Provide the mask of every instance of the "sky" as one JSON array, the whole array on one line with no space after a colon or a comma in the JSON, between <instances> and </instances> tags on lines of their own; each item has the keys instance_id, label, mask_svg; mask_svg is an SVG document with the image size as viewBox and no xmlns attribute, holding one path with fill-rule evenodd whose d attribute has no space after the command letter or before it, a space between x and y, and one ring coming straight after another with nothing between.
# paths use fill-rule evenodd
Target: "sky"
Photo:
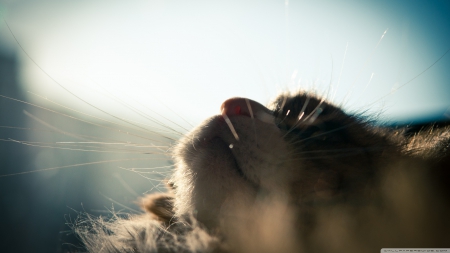
<instances>
[{"instance_id":1,"label":"sky","mask_svg":"<svg viewBox=\"0 0 450 253\"><path fill-rule=\"evenodd\" d=\"M21 61L20 80L30 102L61 110L67 107L80 112L108 118L105 111L118 117L146 122L132 107L151 115L156 112L188 128L217 113L222 102L231 97L247 97L265 104L282 91L312 90L343 106L349 112L380 114L379 120L405 122L417 119L443 118L450 108L450 54L445 54L450 47L450 4L446 1L291 1L107 1L101 0L79 1L31 1L19 0L15 1L0 1L0 9L4 20L0 20L0 44L6 50L15 50Z\"/></svg>"}]
</instances>

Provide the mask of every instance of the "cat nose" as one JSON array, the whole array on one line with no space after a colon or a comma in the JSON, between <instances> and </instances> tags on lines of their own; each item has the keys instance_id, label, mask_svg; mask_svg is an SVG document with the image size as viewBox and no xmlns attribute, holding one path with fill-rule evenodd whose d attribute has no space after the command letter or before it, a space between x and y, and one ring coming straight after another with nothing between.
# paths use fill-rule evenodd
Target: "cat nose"
<instances>
[{"instance_id":1,"label":"cat nose","mask_svg":"<svg viewBox=\"0 0 450 253\"><path fill-rule=\"evenodd\" d=\"M255 118L267 123L273 123L273 119L272 112L267 108L263 105L255 101L245 98L241 98L233 98L229 99L222 103L221 108L221 112L223 117L229 116L234 116L238 115L247 116L251 118Z\"/></svg>"}]
</instances>

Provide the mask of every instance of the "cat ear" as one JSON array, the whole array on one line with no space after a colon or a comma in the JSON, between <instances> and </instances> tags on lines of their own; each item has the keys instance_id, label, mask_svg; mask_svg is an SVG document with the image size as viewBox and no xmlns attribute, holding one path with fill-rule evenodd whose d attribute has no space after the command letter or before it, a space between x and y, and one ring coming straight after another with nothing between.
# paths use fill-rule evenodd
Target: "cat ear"
<instances>
[{"instance_id":1,"label":"cat ear","mask_svg":"<svg viewBox=\"0 0 450 253\"><path fill-rule=\"evenodd\" d=\"M174 197L171 193L156 193L154 194L150 194L141 199L140 204L141 208L147 212L155 216L156 219L162 222L167 226L175 222L173 207Z\"/></svg>"}]
</instances>

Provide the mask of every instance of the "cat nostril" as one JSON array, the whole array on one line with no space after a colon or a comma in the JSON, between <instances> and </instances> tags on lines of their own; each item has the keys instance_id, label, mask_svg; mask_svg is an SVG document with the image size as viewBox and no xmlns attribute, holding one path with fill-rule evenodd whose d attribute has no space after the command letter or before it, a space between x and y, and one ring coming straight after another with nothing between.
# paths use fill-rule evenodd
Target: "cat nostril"
<instances>
[{"instance_id":1,"label":"cat nostril","mask_svg":"<svg viewBox=\"0 0 450 253\"><path fill-rule=\"evenodd\" d=\"M221 108L222 115L232 116L236 115L240 115L247 116L253 118L254 109L255 109L253 104L257 103L257 102L244 98L231 98L222 103Z\"/></svg>"},{"instance_id":2,"label":"cat nostril","mask_svg":"<svg viewBox=\"0 0 450 253\"><path fill-rule=\"evenodd\" d=\"M224 118L226 117L238 115L247 116L251 118L256 118L264 122L269 123L273 123L273 117L271 111L261 104L255 101L245 98L241 98L233 98L229 99L222 103L221 108L221 113Z\"/></svg>"},{"instance_id":3,"label":"cat nostril","mask_svg":"<svg viewBox=\"0 0 450 253\"><path fill-rule=\"evenodd\" d=\"M238 115L242 114L241 108L238 104L234 109L234 113Z\"/></svg>"}]
</instances>

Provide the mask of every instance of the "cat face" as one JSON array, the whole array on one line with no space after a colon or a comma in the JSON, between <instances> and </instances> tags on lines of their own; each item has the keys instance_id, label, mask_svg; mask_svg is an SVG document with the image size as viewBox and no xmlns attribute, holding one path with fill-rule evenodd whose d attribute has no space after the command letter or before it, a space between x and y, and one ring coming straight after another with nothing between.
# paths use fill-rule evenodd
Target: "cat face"
<instances>
[{"instance_id":1,"label":"cat face","mask_svg":"<svg viewBox=\"0 0 450 253\"><path fill-rule=\"evenodd\" d=\"M268 108L247 98L235 98L225 101L221 106L222 114L209 118L180 141L174 152L174 157L177 167L171 180L175 189L175 211L178 217L191 212L196 213L198 219L209 226L217 226L222 218L232 216L233 210L252 207L257 199L273 197L280 198L295 207L320 201L342 200L351 196L357 198L374 180L374 176L383 163L387 162L390 156L398 152L397 147L381 133L377 133L373 128L369 128L364 120L346 114L340 109L322 99L307 93L299 93L294 95L286 94L279 96Z\"/></svg>"}]
</instances>

